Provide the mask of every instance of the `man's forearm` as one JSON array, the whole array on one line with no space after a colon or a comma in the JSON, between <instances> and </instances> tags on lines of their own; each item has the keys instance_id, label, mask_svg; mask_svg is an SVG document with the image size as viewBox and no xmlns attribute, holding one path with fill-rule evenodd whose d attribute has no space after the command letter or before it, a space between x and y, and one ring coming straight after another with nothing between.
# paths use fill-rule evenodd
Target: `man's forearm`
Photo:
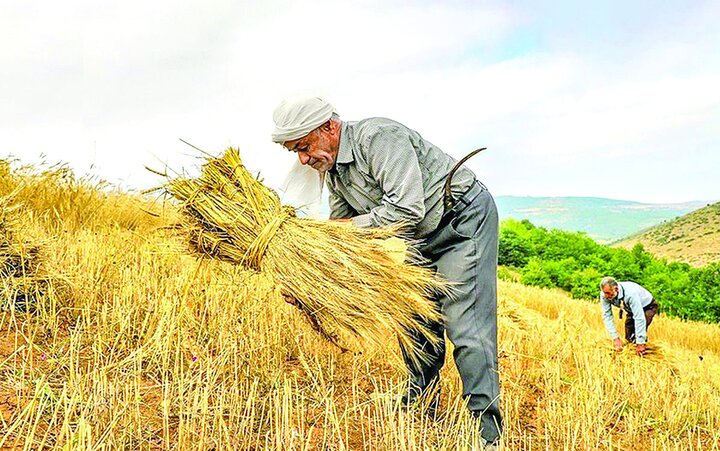
<instances>
[{"instance_id":1,"label":"man's forearm","mask_svg":"<svg viewBox=\"0 0 720 451\"><path fill-rule=\"evenodd\" d=\"M611 308L603 304L603 321L606 328L612 339L620 338L616 328L613 317Z\"/></svg>"},{"instance_id":2,"label":"man's forearm","mask_svg":"<svg viewBox=\"0 0 720 451\"><path fill-rule=\"evenodd\" d=\"M639 317L635 317L634 320L635 324L636 344L645 344L647 341L647 334L646 330L647 330L646 320L643 312Z\"/></svg>"},{"instance_id":3,"label":"man's forearm","mask_svg":"<svg viewBox=\"0 0 720 451\"><path fill-rule=\"evenodd\" d=\"M422 221L425 215L424 204L418 202L413 205L404 207L394 205L382 204L372 209L369 213L356 216L352 218L354 224L358 227L386 227L401 224L410 229L414 230Z\"/></svg>"},{"instance_id":4,"label":"man's forearm","mask_svg":"<svg viewBox=\"0 0 720 451\"><path fill-rule=\"evenodd\" d=\"M634 299L631 305L633 314L635 329L635 340L636 344L644 344L647 340L647 335L646 330L647 328L645 314L642 306L639 301Z\"/></svg>"}]
</instances>

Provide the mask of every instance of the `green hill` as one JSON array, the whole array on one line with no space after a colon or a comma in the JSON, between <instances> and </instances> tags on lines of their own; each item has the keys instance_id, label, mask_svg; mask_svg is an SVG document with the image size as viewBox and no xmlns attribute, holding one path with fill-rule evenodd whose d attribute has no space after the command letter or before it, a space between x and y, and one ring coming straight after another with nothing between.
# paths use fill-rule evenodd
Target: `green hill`
<instances>
[{"instance_id":1,"label":"green hill","mask_svg":"<svg viewBox=\"0 0 720 451\"><path fill-rule=\"evenodd\" d=\"M584 232L600 243L606 243L626 237L708 205L707 201L695 201L680 203L654 204L622 200L591 197L539 197L497 196L496 200L501 219L513 218L518 220L527 219L537 226Z\"/></svg>"},{"instance_id":2,"label":"green hill","mask_svg":"<svg viewBox=\"0 0 720 451\"><path fill-rule=\"evenodd\" d=\"M695 266L702 266L715 261L720 261L720 202L718 202L687 214L676 219L624 239L615 245L629 249L637 243L642 243L646 250L657 256L666 258L670 260L686 262Z\"/></svg>"}]
</instances>

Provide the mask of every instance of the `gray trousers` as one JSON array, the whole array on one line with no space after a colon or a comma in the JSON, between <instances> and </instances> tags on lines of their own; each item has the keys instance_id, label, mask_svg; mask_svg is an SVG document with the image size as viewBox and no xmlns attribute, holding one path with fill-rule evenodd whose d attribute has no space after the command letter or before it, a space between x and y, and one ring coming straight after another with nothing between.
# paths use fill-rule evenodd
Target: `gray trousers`
<instances>
[{"instance_id":1,"label":"gray trousers","mask_svg":"<svg viewBox=\"0 0 720 451\"><path fill-rule=\"evenodd\" d=\"M419 251L431 267L436 268L440 275L453 284L451 296L437 295L436 300L444 318L444 324L437 323L428 325L441 340L440 346L433 347L424 337L416 332L413 334L418 346L430 355L430 361L417 368L403 351L410 375L410 396L425 392L431 384L436 383L445 358L444 330L454 346L454 359L463 384L463 395L466 399L468 409L477 417L481 418L482 438L491 443L498 439L503 428L499 406L499 382L497 348L497 269L498 247L498 216L495 203L491 195L479 182L475 182L468 192L456 201L456 205L441 222L439 227L418 246Z\"/></svg>"}]
</instances>

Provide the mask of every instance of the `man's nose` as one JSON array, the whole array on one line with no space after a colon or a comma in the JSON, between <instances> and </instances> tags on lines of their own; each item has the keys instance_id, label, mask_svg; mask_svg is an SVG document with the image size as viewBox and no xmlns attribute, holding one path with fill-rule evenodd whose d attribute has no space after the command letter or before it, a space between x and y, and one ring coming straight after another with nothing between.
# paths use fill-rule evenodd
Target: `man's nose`
<instances>
[{"instance_id":1,"label":"man's nose","mask_svg":"<svg viewBox=\"0 0 720 451\"><path fill-rule=\"evenodd\" d=\"M298 158L299 160L302 165L306 165L309 162L310 158L306 153L302 152L298 152Z\"/></svg>"}]
</instances>

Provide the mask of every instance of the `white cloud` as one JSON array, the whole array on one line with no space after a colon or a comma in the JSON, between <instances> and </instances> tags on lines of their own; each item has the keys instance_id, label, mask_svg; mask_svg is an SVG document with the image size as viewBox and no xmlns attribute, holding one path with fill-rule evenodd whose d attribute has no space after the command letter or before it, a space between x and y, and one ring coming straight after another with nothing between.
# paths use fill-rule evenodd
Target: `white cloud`
<instances>
[{"instance_id":1,"label":"white cloud","mask_svg":"<svg viewBox=\"0 0 720 451\"><path fill-rule=\"evenodd\" d=\"M479 145L490 149L469 164L497 193L617 196L662 201L674 196L706 197L718 186L688 175L681 192L655 177L683 141L703 153L705 144L717 141L719 61L712 51L720 34L713 31L700 42L693 26L708 30L713 7L687 16L670 38L656 29L644 30L644 40L632 41L616 55L596 52L562 51L536 44L512 59L494 57L530 19L542 21L542 14L471 2L236 2L228 0L173 2L169 0L49 3L30 0L6 5L0 17L0 54L7 68L0 75L0 116L0 155L10 153L29 159L43 152L51 159L67 161L80 171L92 170L104 178L143 188L157 181L142 166L158 166L158 159L176 169L195 164L194 152L176 139L181 137L213 153L228 145L240 145L248 165L262 171L270 182L278 183L292 158L269 140L271 110L283 96L304 92L328 97L346 120L381 114L402 121L458 158ZM642 171L620 190L594 176L597 161L653 167L651 175ZM720 164L714 155L695 154L700 162L667 163L688 172Z\"/></svg>"}]
</instances>

